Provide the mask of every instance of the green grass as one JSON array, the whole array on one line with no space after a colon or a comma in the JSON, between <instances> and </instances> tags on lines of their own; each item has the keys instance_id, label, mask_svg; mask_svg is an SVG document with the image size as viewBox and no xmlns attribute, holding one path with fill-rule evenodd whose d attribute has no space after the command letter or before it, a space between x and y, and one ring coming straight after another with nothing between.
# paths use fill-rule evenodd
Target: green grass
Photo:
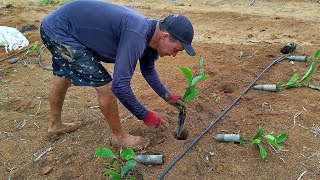
<instances>
[{"instance_id":1,"label":"green grass","mask_svg":"<svg viewBox=\"0 0 320 180\"><path fill-rule=\"evenodd\" d=\"M48 5L52 3L59 4L64 4L72 1L74 0L38 0L38 2L40 6L44 6Z\"/></svg>"}]
</instances>

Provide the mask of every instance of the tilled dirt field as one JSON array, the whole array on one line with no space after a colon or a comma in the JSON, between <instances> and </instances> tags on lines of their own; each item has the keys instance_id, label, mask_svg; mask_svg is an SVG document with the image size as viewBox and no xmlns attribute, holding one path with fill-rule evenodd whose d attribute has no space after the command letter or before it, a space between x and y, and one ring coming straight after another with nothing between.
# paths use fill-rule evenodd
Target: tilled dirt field
<instances>
[{"instance_id":1,"label":"tilled dirt field","mask_svg":"<svg viewBox=\"0 0 320 180\"><path fill-rule=\"evenodd\" d=\"M176 125L178 111L164 102L151 89L144 80L138 68L132 81L132 87L137 98L148 108L159 112L162 117L170 123L170 128L165 131L149 129L119 103L122 125L132 134L145 136L151 139L150 146L136 154L162 154L164 158L164 165L148 165L138 164L134 171L141 175L136 179L157 179L168 167L223 111L227 109L261 72L275 60L284 55L279 51L283 45L293 42L297 43L296 55L310 56L320 48L320 3L316 1L293 0L289 1L258 0L250 6L247 0L167 1L119 1L114 2L132 7L137 11L152 18L160 19L171 13L180 13L188 16L194 25L195 33L194 44L198 55L193 58L181 52L176 58L168 57L158 59L157 68L159 76L170 91L182 95L187 84L177 66L186 66L195 71L200 54L204 60L204 68L210 77L206 80L199 83L198 88L202 93L199 98L187 104L186 128L190 134L186 140L176 140L172 132ZM320 115L320 92L307 88L286 89L279 92L258 91L251 88L216 124L195 143L164 177L164 179L300 179L320 179ZM52 73L38 66L36 54L25 57L20 53L21 60L11 65L8 60L0 61L0 179L108 179L103 174L105 168L103 159L97 159L94 154L96 148L107 147L117 152L121 150L110 146L110 131L98 109L96 93L93 88L71 87L67 94L63 112L63 119L68 122L82 121L84 125L74 132L62 135L56 138L46 138L49 119L49 104L47 95L52 85ZM60 5L55 4L41 7L30 1L22 2L10 0L0 2L0 25L20 29L26 25L34 25L39 28L42 18ZM264 145L268 153L266 160L262 160L256 147L247 142L243 146L233 143L219 143L213 140L213 136L218 133L240 133L252 137L261 126L267 134L273 130L276 135L284 132L288 134L283 151L275 152L270 146ZM257 82L261 84L275 84L279 82L287 83L296 71L301 77L308 69L311 63L291 62L284 60L269 69ZM24 32L31 44L36 41L40 41L38 30ZM41 63L50 68L50 57L44 50ZM0 52L0 60L18 51L6 53L2 46ZM316 86L320 81L320 71L316 70L313 75ZM48 148L52 149L38 160L33 161ZM106 65L107 70L112 72L114 66Z\"/></svg>"}]
</instances>

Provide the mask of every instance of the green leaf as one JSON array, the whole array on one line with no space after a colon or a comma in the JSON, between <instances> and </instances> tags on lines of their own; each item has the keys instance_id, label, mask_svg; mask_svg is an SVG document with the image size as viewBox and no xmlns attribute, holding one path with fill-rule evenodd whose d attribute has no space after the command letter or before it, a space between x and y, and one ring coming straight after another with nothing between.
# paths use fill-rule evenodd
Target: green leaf
<instances>
[{"instance_id":1,"label":"green leaf","mask_svg":"<svg viewBox=\"0 0 320 180\"><path fill-rule=\"evenodd\" d=\"M126 160L129 160L134 158L135 157L135 153L134 153L133 149L129 148L126 148L121 152L120 157Z\"/></svg>"},{"instance_id":2,"label":"green leaf","mask_svg":"<svg viewBox=\"0 0 320 180\"><path fill-rule=\"evenodd\" d=\"M267 155L267 153L263 146L261 144L257 144L259 148L261 157L263 158L261 159L265 159Z\"/></svg>"},{"instance_id":3,"label":"green leaf","mask_svg":"<svg viewBox=\"0 0 320 180\"><path fill-rule=\"evenodd\" d=\"M195 77L192 79L192 81L191 86L195 85L198 81L204 80L210 76L206 75L199 75Z\"/></svg>"},{"instance_id":4,"label":"green leaf","mask_svg":"<svg viewBox=\"0 0 320 180\"><path fill-rule=\"evenodd\" d=\"M185 67L178 66L179 69L180 67L180 69L183 73L188 82L188 83L190 87L193 77L191 70L189 68Z\"/></svg>"},{"instance_id":5,"label":"green leaf","mask_svg":"<svg viewBox=\"0 0 320 180\"><path fill-rule=\"evenodd\" d=\"M295 85L297 83L298 77L299 76L298 73L296 73L291 77L290 81L285 85L291 87Z\"/></svg>"},{"instance_id":6,"label":"green leaf","mask_svg":"<svg viewBox=\"0 0 320 180\"><path fill-rule=\"evenodd\" d=\"M300 83L312 76L313 73L315 69L315 62L312 62L312 63L308 71L299 82Z\"/></svg>"},{"instance_id":7,"label":"green leaf","mask_svg":"<svg viewBox=\"0 0 320 180\"><path fill-rule=\"evenodd\" d=\"M96 157L100 157L111 158L117 159L117 157L115 155L110 149L106 148L96 148Z\"/></svg>"},{"instance_id":8,"label":"green leaf","mask_svg":"<svg viewBox=\"0 0 320 180\"><path fill-rule=\"evenodd\" d=\"M121 177L125 175L129 170L137 164L138 163L134 160L131 160L127 161L125 165L121 170Z\"/></svg>"},{"instance_id":9,"label":"green leaf","mask_svg":"<svg viewBox=\"0 0 320 180\"><path fill-rule=\"evenodd\" d=\"M265 135L264 138L268 141L275 141L276 139L273 135L269 134L267 135Z\"/></svg>"},{"instance_id":10,"label":"green leaf","mask_svg":"<svg viewBox=\"0 0 320 180\"><path fill-rule=\"evenodd\" d=\"M184 102L188 102L196 98L197 98L200 93L200 92L195 89L195 86L190 86L185 92L184 97L183 95L183 100Z\"/></svg>"},{"instance_id":11,"label":"green leaf","mask_svg":"<svg viewBox=\"0 0 320 180\"><path fill-rule=\"evenodd\" d=\"M281 133L283 134L278 135L276 138L277 143L281 143L285 141L287 137L287 134L285 133Z\"/></svg>"},{"instance_id":12,"label":"green leaf","mask_svg":"<svg viewBox=\"0 0 320 180\"><path fill-rule=\"evenodd\" d=\"M35 41L35 44L34 42L32 50L34 51L38 51L39 50L38 45L38 41Z\"/></svg>"},{"instance_id":13,"label":"green leaf","mask_svg":"<svg viewBox=\"0 0 320 180\"><path fill-rule=\"evenodd\" d=\"M314 58L320 57L320 49L315 53Z\"/></svg>"},{"instance_id":14,"label":"green leaf","mask_svg":"<svg viewBox=\"0 0 320 180\"><path fill-rule=\"evenodd\" d=\"M109 176L112 180L121 180L121 178L120 174L116 172L113 170L107 170L107 172L106 170L104 174Z\"/></svg>"},{"instance_id":15,"label":"green leaf","mask_svg":"<svg viewBox=\"0 0 320 180\"><path fill-rule=\"evenodd\" d=\"M319 90L320 90L320 86L316 86L308 84L307 87L312 89Z\"/></svg>"},{"instance_id":16,"label":"green leaf","mask_svg":"<svg viewBox=\"0 0 320 180\"><path fill-rule=\"evenodd\" d=\"M252 144L260 144L261 143L260 139L253 139L252 142Z\"/></svg>"},{"instance_id":17,"label":"green leaf","mask_svg":"<svg viewBox=\"0 0 320 180\"><path fill-rule=\"evenodd\" d=\"M263 134L263 130L260 126L259 129L255 136L254 135L253 140L260 138Z\"/></svg>"}]
</instances>

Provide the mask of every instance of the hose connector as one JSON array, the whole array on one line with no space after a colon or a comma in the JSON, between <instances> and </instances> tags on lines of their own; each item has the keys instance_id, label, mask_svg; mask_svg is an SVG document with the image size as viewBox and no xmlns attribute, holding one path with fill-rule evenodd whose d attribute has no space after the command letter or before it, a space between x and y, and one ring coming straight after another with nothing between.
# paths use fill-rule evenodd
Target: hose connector
<instances>
[{"instance_id":1,"label":"hose connector","mask_svg":"<svg viewBox=\"0 0 320 180\"><path fill-rule=\"evenodd\" d=\"M307 61L307 57L305 56L290 56L286 58L291 61L306 62Z\"/></svg>"}]
</instances>

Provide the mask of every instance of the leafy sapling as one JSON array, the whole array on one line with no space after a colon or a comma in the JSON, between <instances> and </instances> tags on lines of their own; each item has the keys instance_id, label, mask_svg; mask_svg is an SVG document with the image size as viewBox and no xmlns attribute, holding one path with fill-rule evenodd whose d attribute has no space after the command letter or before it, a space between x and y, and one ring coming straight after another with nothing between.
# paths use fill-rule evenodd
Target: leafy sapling
<instances>
[{"instance_id":1,"label":"leafy sapling","mask_svg":"<svg viewBox=\"0 0 320 180\"><path fill-rule=\"evenodd\" d=\"M95 152L96 156L97 157L101 157L109 159L113 160L112 161L111 163L106 162L103 164L107 165L108 169L103 173L108 176L113 180L119 180L127 178L125 176L128 171L134 167L137 163L138 162L134 160L135 156L135 155L134 151L130 148L126 148L120 152L120 157L116 156L110 149L106 148L97 148ZM132 177L130 177L130 179L135 179Z\"/></svg>"},{"instance_id":2,"label":"leafy sapling","mask_svg":"<svg viewBox=\"0 0 320 180\"><path fill-rule=\"evenodd\" d=\"M313 85L311 84L313 80L312 75L315 71L316 67L315 61L314 63L313 61L309 69L305 74L299 81L299 74L297 73L294 74L291 78L288 83L284 84L282 83L278 83L277 86L279 91L283 89L283 88L290 89L288 88L306 87L317 90L320 90L320 86Z\"/></svg>"},{"instance_id":3,"label":"leafy sapling","mask_svg":"<svg viewBox=\"0 0 320 180\"><path fill-rule=\"evenodd\" d=\"M187 87L183 97L182 100L187 103L196 98L200 95L200 91L196 90L196 85L198 81L204 80L209 77L206 73L205 75L204 69L202 69L203 63L203 58L201 55L198 64L198 65L195 76L194 76L189 68L185 67L178 66L183 73L188 83L188 87Z\"/></svg>"},{"instance_id":4,"label":"leafy sapling","mask_svg":"<svg viewBox=\"0 0 320 180\"><path fill-rule=\"evenodd\" d=\"M278 150L282 149L284 147L279 144L285 141L287 137L287 134L285 133L283 133L275 137L272 132L264 136L263 135L264 133L264 132L263 128L260 127L258 131L252 139L251 143L254 144L256 144L258 146L260 154L263 160L264 159L265 159L267 155L267 151L265 149L262 144L262 140L263 142L264 141L274 148ZM260 139L263 137L263 139L263 140Z\"/></svg>"},{"instance_id":5,"label":"leafy sapling","mask_svg":"<svg viewBox=\"0 0 320 180\"><path fill-rule=\"evenodd\" d=\"M28 49L26 53L25 52L25 56L26 56L32 53L38 53L40 49L38 46L38 41L35 41L32 47Z\"/></svg>"},{"instance_id":6,"label":"leafy sapling","mask_svg":"<svg viewBox=\"0 0 320 180\"><path fill-rule=\"evenodd\" d=\"M188 85L182 98L183 102L187 103L198 97L201 93L201 92L196 89L196 84L200 81L204 80L209 77L206 73L205 75L204 69L202 68L203 64L203 58L204 57L200 56L197 68L194 74L191 71L188 67L177 66L181 70L185 77L188 83ZM177 139L181 139L185 140L187 135L188 134L183 133L184 127L184 123L186 115L186 107L181 105L179 108L180 114L179 112L178 122L177 126L175 130L175 135Z\"/></svg>"},{"instance_id":7,"label":"leafy sapling","mask_svg":"<svg viewBox=\"0 0 320 180\"><path fill-rule=\"evenodd\" d=\"M301 87L306 87L317 90L320 90L320 86L314 85L312 83L314 79L313 80L312 76L315 71L316 67L316 62L319 61L320 61L320 50L319 50L313 55L306 59L306 61L311 62L312 62L311 65L309 69L301 79L299 81L299 74L297 73L294 74L291 78L286 84L282 83L274 84L264 84L256 85L255 84L254 89L258 90L273 91L280 91L284 89L284 88L287 89ZM296 56L291 56L294 57L298 57Z\"/></svg>"}]
</instances>

